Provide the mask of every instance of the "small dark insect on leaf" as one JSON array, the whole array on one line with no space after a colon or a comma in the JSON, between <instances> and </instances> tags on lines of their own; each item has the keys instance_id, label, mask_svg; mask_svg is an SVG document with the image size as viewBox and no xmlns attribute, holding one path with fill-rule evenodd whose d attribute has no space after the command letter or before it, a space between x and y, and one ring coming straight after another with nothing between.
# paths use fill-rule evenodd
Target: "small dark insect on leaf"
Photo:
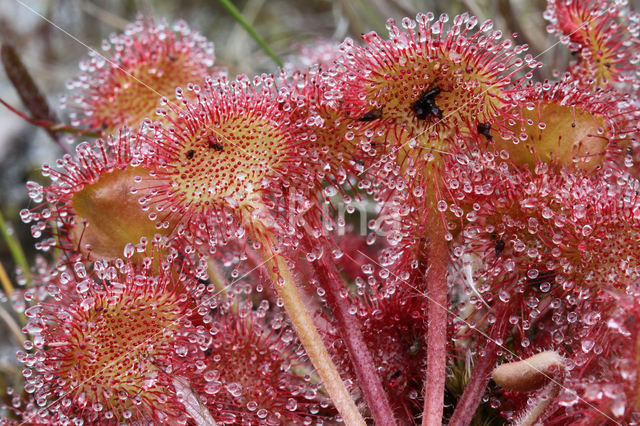
<instances>
[{"instance_id":1,"label":"small dark insect on leaf","mask_svg":"<svg viewBox=\"0 0 640 426\"><path fill-rule=\"evenodd\" d=\"M492 140L492 137L490 133L491 128L491 124L487 122L488 123L478 123L477 128L478 132L486 137L490 140Z\"/></svg>"},{"instance_id":2,"label":"small dark insect on leaf","mask_svg":"<svg viewBox=\"0 0 640 426\"><path fill-rule=\"evenodd\" d=\"M505 247L505 241L498 237L500 236L495 232L491 232L490 237L491 239L495 241L495 250L496 256L499 256L502 251L503 251Z\"/></svg>"},{"instance_id":3,"label":"small dark insect on leaf","mask_svg":"<svg viewBox=\"0 0 640 426\"><path fill-rule=\"evenodd\" d=\"M402 372L400 371L402 370L397 370L397 371L393 373L390 377L392 379L394 379L400 376Z\"/></svg>"},{"instance_id":4,"label":"small dark insect on leaf","mask_svg":"<svg viewBox=\"0 0 640 426\"><path fill-rule=\"evenodd\" d=\"M413 104L413 109L419 119L424 120L435 117L441 120L442 116L442 112L435 103L435 99L437 95L441 93L441 89L438 87L426 90Z\"/></svg>"},{"instance_id":5,"label":"small dark insect on leaf","mask_svg":"<svg viewBox=\"0 0 640 426\"><path fill-rule=\"evenodd\" d=\"M209 148L212 148L217 151L223 151L224 148L217 137L213 136L209 136L208 139L208 144Z\"/></svg>"},{"instance_id":6,"label":"small dark insect on leaf","mask_svg":"<svg viewBox=\"0 0 640 426\"><path fill-rule=\"evenodd\" d=\"M202 284L206 284L206 285L210 284L210 280L207 279L197 278L198 282Z\"/></svg>"},{"instance_id":7,"label":"small dark insect on leaf","mask_svg":"<svg viewBox=\"0 0 640 426\"><path fill-rule=\"evenodd\" d=\"M208 144L210 148L212 148L217 151L223 151L224 146L220 143L218 141L216 138L210 136L208 140Z\"/></svg>"},{"instance_id":8,"label":"small dark insect on leaf","mask_svg":"<svg viewBox=\"0 0 640 426\"><path fill-rule=\"evenodd\" d=\"M205 355L210 355L212 352L212 348L207 348L204 352Z\"/></svg>"},{"instance_id":9,"label":"small dark insect on leaf","mask_svg":"<svg viewBox=\"0 0 640 426\"><path fill-rule=\"evenodd\" d=\"M357 121L366 122L368 122L376 120L382 118L383 113L383 109L381 106L380 108L370 111L361 116Z\"/></svg>"},{"instance_id":10,"label":"small dark insect on leaf","mask_svg":"<svg viewBox=\"0 0 640 426\"><path fill-rule=\"evenodd\" d=\"M194 150L190 150L186 152L186 155L187 159L191 160L194 156L195 152Z\"/></svg>"}]
</instances>

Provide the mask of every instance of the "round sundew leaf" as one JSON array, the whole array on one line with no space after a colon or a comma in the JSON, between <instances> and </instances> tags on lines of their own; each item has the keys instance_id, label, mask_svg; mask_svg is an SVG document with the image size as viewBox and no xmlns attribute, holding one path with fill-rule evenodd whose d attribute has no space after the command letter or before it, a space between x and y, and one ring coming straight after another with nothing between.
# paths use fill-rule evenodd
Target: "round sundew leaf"
<instances>
[{"instance_id":1,"label":"round sundew leaf","mask_svg":"<svg viewBox=\"0 0 640 426\"><path fill-rule=\"evenodd\" d=\"M496 329L505 325L504 321L511 316L517 321L529 318L529 314L554 301L567 301L572 308L576 300L595 298L603 292L627 292L636 287L640 269L636 254L640 248L640 202L634 188L637 182L631 182L628 188L615 178L609 180L604 173L558 172L549 167L537 169L538 175L522 170L506 175L497 175L495 166L485 170L477 169L475 173L478 182L490 182L491 192L486 195L455 189L454 196L463 194L466 203L476 201L478 208L462 232L461 250L478 259L470 285L486 306L503 320L495 325ZM492 175L502 178L493 182Z\"/></svg>"},{"instance_id":2,"label":"round sundew leaf","mask_svg":"<svg viewBox=\"0 0 640 426\"><path fill-rule=\"evenodd\" d=\"M43 245L43 249L58 245L70 252L80 252L85 259L115 259L123 256L125 247L129 244L133 247L141 243L142 237L149 243L157 235L164 236L170 224L159 215L149 217L140 203L140 198L148 196L149 190L142 183L142 177L149 177L151 169L136 159L141 135L124 128L117 135L98 140L91 144L85 142L77 146L75 156L66 155L56 162L56 169L43 164L43 175L51 178L52 183L38 191L33 191L32 197L39 205L24 213L24 221L36 223L32 226L32 235L39 238L44 233L57 235L57 239L51 239ZM164 228L155 225L161 221Z\"/></svg>"},{"instance_id":3,"label":"round sundew leaf","mask_svg":"<svg viewBox=\"0 0 640 426\"><path fill-rule=\"evenodd\" d=\"M402 22L406 30L399 29L392 19L388 23L390 40L385 40L375 33L363 35L367 47L359 47L349 40L343 44L346 54L340 66L348 71L343 73L344 99L353 116L374 126L382 126L399 135L401 129L404 134L391 144L406 149L407 141L414 137L419 147L443 149L458 133L474 134L478 123L490 122L517 98L519 90L517 81L512 87L511 75L523 67L524 62L516 57L526 48L514 48L511 40L499 42L500 32L472 31L478 19L467 14L456 16L451 30L442 31L447 19L432 22L428 15L419 14L414 22L406 17ZM369 119L379 116L375 121ZM536 66L534 62L527 66Z\"/></svg>"},{"instance_id":4,"label":"round sundew leaf","mask_svg":"<svg viewBox=\"0 0 640 426\"><path fill-rule=\"evenodd\" d=\"M513 163L527 166L532 170L542 164L555 164L561 167L588 172L607 167L620 171L629 167L625 154L630 156L638 131L636 125L638 110L627 96L614 90L592 90L584 88L580 81L570 75L566 75L563 79L554 83L547 82L535 84L529 88L517 109L518 119L502 117L497 120L510 131L504 134L499 126L489 129L489 136L497 148L509 156Z\"/></svg>"},{"instance_id":5,"label":"round sundew leaf","mask_svg":"<svg viewBox=\"0 0 640 426\"><path fill-rule=\"evenodd\" d=\"M206 210L210 205L225 204L231 207L248 203L256 202L259 208L259 202L254 196L265 186L270 185L270 176L277 176L284 165L287 140L283 130L274 125L273 121L251 114L244 114L239 111L210 128L203 126L204 134L199 134L183 139L181 148L183 155L178 152L166 163L171 172L164 175L171 179L174 194L187 204L198 210Z\"/></svg>"},{"instance_id":6,"label":"round sundew leaf","mask_svg":"<svg viewBox=\"0 0 640 426\"><path fill-rule=\"evenodd\" d=\"M189 375L192 362L202 354L194 342L206 339L206 332L199 330L194 323L201 324L197 302L190 292L198 283L188 271L176 266L179 262L172 258L172 267L151 276L149 268L122 262L97 262L92 272L87 274L83 263L74 264L75 279L67 271L60 276L62 296L44 302L32 309L28 326L37 342L35 355L42 361L33 369L38 373L27 379L28 387L32 379L40 384L34 394L37 399L53 399L48 407L70 416L78 416L87 421L113 418L119 421L176 421L184 417L184 409L178 399L169 373ZM65 398L69 402L62 402L57 398Z\"/></svg>"},{"instance_id":7,"label":"round sundew leaf","mask_svg":"<svg viewBox=\"0 0 640 426\"><path fill-rule=\"evenodd\" d=\"M186 88L196 84L201 84L207 76L213 74L214 50L213 45L197 32L193 31L182 21L178 21L172 30L165 21L140 18L126 28L125 33L111 38L103 43L104 54L95 52L81 64L82 73L68 84L71 89L77 89L77 95L68 97L62 106L70 108L73 126L86 126L93 131L111 133L123 125L135 127L146 118L165 120L156 115L156 110L161 107L161 97L173 104L181 102L183 95L192 96L192 92L176 91L176 87Z\"/></svg>"},{"instance_id":8,"label":"round sundew leaf","mask_svg":"<svg viewBox=\"0 0 640 426\"><path fill-rule=\"evenodd\" d=\"M318 386L298 375L298 371L310 371L311 367L306 359L296 349L300 343L288 327L283 327L279 320L270 321L251 308L251 301L233 298L234 310L222 305L213 315L213 341L209 352L204 359L206 366L198 377L192 381L192 385L214 417L221 418L232 413L249 424L259 422L266 415L276 417L286 424L300 424L305 416L314 413L320 421L335 415L333 407L317 409L326 399L325 394L317 390Z\"/></svg>"},{"instance_id":9,"label":"round sundew leaf","mask_svg":"<svg viewBox=\"0 0 640 426\"><path fill-rule=\"evenodd\" d=\"M309 199L314 190L321 186L315 173L306 169L301 165L299 148L307 136L307 128L293 125L294 104L276 93L272 77L263 76L259 84L251 84L242 79L231 82L209 80L196 103L188 104L187 108L171 126L164 128L147 141L154 153L144 158L155 162L154 176L142 183L153 188L151 196L145 200L145 205L180 225L179 237L187 238L190 244L216 246L240 237L247 231L250 238L260 239L252 230L257 222L272 228L274 221L297 213L287 197L290 192L300 197L296 202Z\"/></svg>"},{"instance_id":10,"label":"round sundew leaf","mask_svg":"<svg viewBox=\"0 0 640 426\"><path fill-rule=\"evenodd\" d=\"M636 80L636 65L638 60L637 17L631 10L627 2L621 1L577 1L549 0L543 16L551 23L546 30L558 37L578 59L570 64L567 71L586 88L600 87L605 88L621 82L632 83Z\"/></svg>"},{"instance_id":11,"label":"round sundew leaf","mask_svg":"<svg viewBox=\"0 0 640 426\"><path fill-rule=\"evenodd\" d=\"M155 221L150 220L147 212L143 211L139 199L149 193L145 190L138 190L132 193L140 184L140 178L149 178L149 172L142 167L129 167L123 170L118 168L100 176L98 180L86 186L71 196L71 206L76 215L75 223L71 231L72 239L82 252L95 258L104 259L114 259L123 256L123 251L128 244L134 245L139 243L141 238L151 241L156 234L165 234L167 229L158 229Z\"/></svg>"},{"instance_id":12,"label":"round sundew leaf","mask_svg":"<svg viewBox=\"0 0 640 426\"><path fill-rule=\"evenodd\" d=\"M526 140L522 140L516 145L510 140L504 140L495 132L491 133L498 149L504 149L509 153L511 160L518 164L525 164L532 168L540 162L554 162L569 167L590 171L603 163L609 141L609 135L604 131L604 119L576 107L563 105L555 103L541 103L537 108L531 109L525 108L523 112L523 122L512 126L513 133L521 139L526 135Z\"/></svg>"}]
</instances>

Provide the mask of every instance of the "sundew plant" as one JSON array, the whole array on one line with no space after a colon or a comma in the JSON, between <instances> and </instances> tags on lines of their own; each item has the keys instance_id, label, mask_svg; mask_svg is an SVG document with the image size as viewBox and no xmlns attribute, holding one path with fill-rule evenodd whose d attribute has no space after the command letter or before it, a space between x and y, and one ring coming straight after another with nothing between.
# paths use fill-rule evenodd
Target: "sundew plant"
<instances>
[{"instance_id":1,"label":"sundew plant","mask_svg":"<svg viewBox=\"0 0 640 426\"><path fill-rule=\"evenodd\" d=\"M282 63L232 5L222 2L276 60L271 72L248 76L217 61L213 43L185 22L144 14L88 52L61 97L60 112L54 114L13 47L2 44L2 63L25 108L2 101L9 110L48 132L63 153L56 162L41 164L41 175L25 184L31 202L18 215L30 228L37 255L27 262L2 220L2 232L18 266L0 279L23 338L16 356L22 380L4 388L3 424L132 424L481 425L628 425L640 423L640 77L640 17L625 0L549 0L542 16L554 49L564 50L569 61L553 71L517 34L504 34L490 19L483 22L469 13L437 16L429 11L386 23L387 33L365 32L360 39L322 40L299 48Z\"/></svg>"}]
</instances>

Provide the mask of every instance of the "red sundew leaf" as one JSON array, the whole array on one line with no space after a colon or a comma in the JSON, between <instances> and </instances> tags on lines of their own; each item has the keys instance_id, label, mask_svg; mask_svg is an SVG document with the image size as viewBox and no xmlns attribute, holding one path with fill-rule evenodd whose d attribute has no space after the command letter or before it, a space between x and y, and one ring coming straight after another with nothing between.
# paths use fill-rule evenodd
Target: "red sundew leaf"
<instances>
[{"instance_id":1,"label":"red sundew leaf","mask_svg":"<svg viewBox=\"0 0 640 426\"><path fill-rule=\"evenodd\" d=\"M453 157L490 142L485 127L492 127L505 135L514 133L497 117L517 118L512 109L523 95L522 83L532 75L514 78L515 73L540 65L532 57L520 58L527 46L514 46L511 40L499 41L503 33L493 30L493 22L487 21L478 28L477 18L465 14L456 16L450 29L445 28L449 18L446 14L436 21L433 14L419 14L415 21L404 17L401 28L392 20L388 21L389 37L388 41L373 32L363 36L367 45L361 48L349 39L342 44L343 56L338 59L334 71L341 85L343 107L360 126L356 134L364 152L371 160L366 169L372 182L370 191L380 200L385 200L383 211L388 217L395 217L396 226L387 236L388 241L400 252L404 247L416 253L425 247L427 211L436 207L443 216L449 202L440 181L449 175L443 168L443 157ZM450 240L454 237L449 230L443 230L444 238Z\"/></svg>"},{"instance_id":2,"label":"red sundew leaf","mask_svg":"<svg viewBox=\"0 0 640 426\"><path fill-rule=\"evenodd\" d=\"M309 151L323 156L315 160L320 164L332 164L328 158L334 154L316 148L310 138L314 130L303 123L306 112L298 113L303 108L291 92L276 91L272 76L257 77L253 85L245 77L233 82L208 80L196 103L187 103L186 109L171 124L146 141L154 153L144 157L156 162L153 178L144 182L153 193L145 202L145 207L167 213L167 221L176 218L182 228L179 235L194 245L207 245L212 248L243 237L245 233L254 239L259 239L253 229L256 223L270 228L284 230L296 226L296 219L301 212L318 208L315 193L322 188L322 178L317 167L305 167L313 160L304 158Z\"/></svg>"},{"instance_id":3,"label":"red sundew leaf","mask_svg":"<svg viewBox=\"0 0 640 426\"><path fill-rule=\"evenodd\" d=\"M495 150L506 150L513 162L533 168L541 162L558 164L564 167L589 171L600 169L605 165L622 170L626 167L622 158L626 153L625 146L629 146L639 133L635 122L639 114L638 108L629 102L628 97L612 90L589 90L584 88L580 82L571 76L566 76L561 81L554 83L537 83L525 91L520 103L512 113L520 118L500 118L503 127L511 128L511 134L501 135L499 130L490 130Z\"/></svg>"},{"instance_id":4,"label":"red sundew leaf","mask_svg":"<svg viewBox=\"0 0 640 426\"><path fill-rule=\"evenodd\" d=\"M586 87L613 87L615 83L622 82L632 83L637 81L636 66L640 53L640 47L637 36L637 17L630 11L626 2L614 2L603 0L578 0L569 2L562 0L550 0L543 15L550 23L548 31L560 38L561 42L568 45L569 50L578 54L578 60L569 68L569 72Z\"/></svg>"},{"instance_id":5,"label":"red sundew leaf","mask_svg":"<svg viewBox=\"0 0 640 426\"><path fill-rule=\"evenodd\" d=\"M34 354L18 354L32 372L26 379L25 390L36 398L48 411L91 422L99 420L158 422L185 420L184 409L177 396L171 381L173 375L188 374L209 340L193 293L199 282L174 256L166 259L173 267L163 268L155 275L151 272L152 262L145 267L122 262L96 262L88 273L83 263L75 263L72 270L58 268L59 276L55 281L62 297L47 299L25 311L29 320L24 330L34 335ZM30 360L39 359L37 365Z\"/></svg>"},{"instance_id":6,"label":"red sundew leaf","mask_svg":"<svg viewBox=\"0 0 640 426\"><path fill-rule=\"evenodd\" d=\"M103 134L112 132L124 125L136 127L146 118L155 118L162 98L175 105L179 102L175 95L176 87L185 87L202 83L207 76L219 72L212 68L214 61L214 46L198 33L192 30L182 21L178 21L171 27L164 21L156 21L139 17L136 22L128 26L124 33L104 41L102 47L104 54L91 50L89 58L80 63L81 73L67 84L72 92L63 99L62 106L69 109L73 125Z\"/></svg>"},{"instance_id":7,"label":"red sundew leaf","mask_svg":"<svg viewBox=\"0 0 640 426\"><path fill-rule=\"evenodd\" d=\"M590 307L590 311L585 309L584 316L597 318L598 321L585 322L576 328L576 332L584 336L576 340L574 353L567 359L573 364L581 367L570 370L564 383L566 387L555 402L553 417L555 424L579 423L588 421L592 424L628 420L635 421L638 417L637 389L639 384L638 371L638 360L639 352L638 341L639 335L638 321L640 313L636 287L627 294L614 293L604 294ZM588 334L579 329L589 329Z\"/></svg>"},{"instance_id":8,"label":"red sundew leaf","mask_svg":"<svg viewBox=\"0 0 640 426\"><path fill-rule=\"evenodd\" d=\"M76 149L76 157L65 156L57 162L57 170L43 164L43 174L54 182L44 188L36 183L29 183L31 197L37 204L35 208L21 211L21 218L26 223L32 223L32 235L38 239L43 233L57 235L62 248L70 253L79 252L87 259L111 259L122 258L126 246L139 246L142 240L150 243L158 236L166 236L169 226L156 226L156 217L143 210L138 200L150 194L141 187L142 177L150 177L150 168L137 159L141 141L137 133L122 128L118 135L99 140L92 144L82 143ZM49 238L39 245L44 249L58 243ZM53 214L58 222L54 230L50 221Z\"/></svg>"},{"instance_id":9,"label":"red sundew leaf","mask_svg":"<svg viewBox=\"0 0 640 426\"><path fill-rule=\"evenodd\" d=\"M525 61L517 57L526 47L514 47L511 40L500 42L501 32L492 30L493 24L489 20L476 32L477 18L466 15L455 16L452 29L446 30L445 25L449 18L445 15L434 22L432 14L419 14L415 21L405 17L402 22L403 29L398 28L393 20L388 21L389 40L384 40L374 32L362 36L368 46L361 48L348 39L343 45L344 56L338 62L339 75L344 87L344 99L353 116L363 118L375 111L381 110L381 120L375 120L376 125L401 129L406 133L396 141L390 140L394 147L413 137L418 138L418 146L446 149L444 138L453 136L457 133L474 133L478 124L489 122L499 115L504 107L518 99L518 87L523 79L512 80L512 75L526 66L537 67L536 61Z\"/></svg>"},{"instance_id":10,"label":"red sundew leaf","mask_svg":"<svg viewBox=\"0 0 640 426\"><path fill-rule=\"evenodd\" d=\"M539 167L535 176L519 172L510 175L509 179L497 180L489 196L465 194L479 204L471 223L464 227L462 249L480 260L474 273L476 284L485 305L489 304L493 319L490 324L496 331L534 320L548 305L551 312L574 311L578 300L594 297L604 291L627 291L638 278L639 265L634 254L640 247L640 202L633 189L634 181L626 183L617 175L599 174L586 176L565 171L555 172L548 168ZM538 333L537 339L552 338L552 329ZM462 175L463 186L468 178ZM478 172L479 181L484 181Z\"/></svg>"},{"instance_id":11,"label":"red sundew leaf","mask_svg":"<svg viewBox=\"0 0 640 426\"><path fill-rule=\"evenodd\" d=\"M283 314L276 311L272 317L264 315L268 308L268 303L263 301L259 309L253 310L251 301L244 301L237 297L221 304L212 316L211 331L213 340L204 360L206 366L196 375L190 376L190 384L213 417L225 421L231 419L253 423L268 419L289 424L301 424L305 418L312 418L320 422L335 417L335 411L320 388L320 384L309 380L304 375L313 373L304 353L299 350L300 344L292 330L282 325Z\"/></svg>"}]
</instances>

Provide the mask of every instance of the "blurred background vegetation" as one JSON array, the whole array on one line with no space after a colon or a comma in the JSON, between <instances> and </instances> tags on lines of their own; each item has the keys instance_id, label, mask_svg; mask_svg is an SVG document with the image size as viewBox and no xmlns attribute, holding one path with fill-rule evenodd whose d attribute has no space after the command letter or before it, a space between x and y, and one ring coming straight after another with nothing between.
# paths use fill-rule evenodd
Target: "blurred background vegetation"
<instances>
[{"instance_id":1,"label":"blurred background vegetation","mask_svg":"<svg viewBox=\"0 0 640 426\"><path fill-rule=\"evenodd\" d=\"M277 67L259 46L216 0L190 0L182 1L158 0L0 0L0 41L12 43L54 109L58 110L58 96L65 91L65 82L78 73L78 61L87 54L89 46L99 50L102 41L112 33L119 32L140 13L172 21L183 19L215 44L217 65L228 68L230 76L242 73L249 75L265 72L277 72ZM358 40L361 33L374 30L386 36L385 21L389 18L415 17L417 12L447 13L451 16L467 11L481 20L494 19L496 29L501 29L506 36L517 33L516 42L530 45L529 53L545 62L545 68L539 71L538 79L551 78L553 69L562 69L569 57L562 47L550 47L557 41L546 33L542 12L546 6L545 0L260 0L232 1L247 20L281 58L294 54L301 45L310 45L320 38L337 44L347 36ZM53 163L62 153L43 130L27 123L4 107L0 105L0 211L21 242L31 265L35 254L28 227L19 221L18 212L29 205L25 185L28 180L42 180L39 172L42 162ZM10 304L0 302L0 381L19 382L20 368L15 359L15 352L20 344L17 316L11 333ZM0 68L0 98L19 109L25 110L4 72ZM14 262L4 239L0 239L0 261L8 271L10 280L15 284ZM56 111L62 123L66 121L64 114ZM0 382L0 394L6 387Z\"/></svg>"}]
</instances>

